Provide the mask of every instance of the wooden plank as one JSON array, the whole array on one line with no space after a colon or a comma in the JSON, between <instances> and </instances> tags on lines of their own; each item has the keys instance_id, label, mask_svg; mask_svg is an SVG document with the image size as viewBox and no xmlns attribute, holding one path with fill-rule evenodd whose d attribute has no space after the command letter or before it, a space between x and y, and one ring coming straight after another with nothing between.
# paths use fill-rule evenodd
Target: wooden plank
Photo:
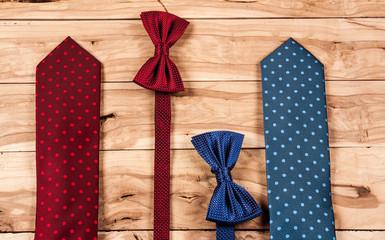
<instances>
[{"instance_id":1,"label":"wooden plank","mask_svg":"<svg viewBox=\"0 0 385 240\"><path fill-rule=\"evenodd\" d=\"M326 80L385 80L385 60L385 41L385 19L277 19L273 20L259 19L217 20L192 20L190 26L182 38L171 50L172 58L178 66L184 81L261 80L259 62L284 41L290 37L295 38L324 63L326 70ZM103 81L107 82L126 81L131 81L146 59L153 55L154 48L139 19L130 21L0 21L0 66L0 82L7 83L34 83L35 65L69 34L103 63Z\"/></svg>"},{"instance_id":2,"label":"wooden plank","mask_svg":"<svg viewBox=\"0 0 385 240\"><path fill-rule=\"evenodd\" d=\"M228 130L240 132L246 135L243 147L248 148L264 148L264 137L261 86L261 82L187 82L185 91L177 94L173 97L172 134L172 148L176 149L193 147L190 141L190 136L212 130ZM385 101L385 82L381 81L351 82L343 81L339 82L327 82L327 95L330 141L330 147L353 146L384 146L385 134L385 109L378 104ZM106 150L131 149L154 149L154 120L154 92L142 88L131 82L125 83L106 83L102 85L102 102L101 116L112 114L116 116L102 121L101 132L101 149ZM33 84L2 84L0 88L0 151L35 151L34 100L35 89Z\"/></svg>"},{"instance_id":3,"label":"wooden plank","mask_svg":"<svg viewBox=\"0 0 385 240\"><path fill-rule=\"evenodd\" d=\"M385 96L383 91L385 86L385 82L381 81L379 82L369 82L374 84L373 85L362 82L330 82L326 84L327 106L329 133L329 145L333 147L350 146L367 146L369 145L384 146L384 137L381 136L385 134L385 120L384 122L385 112L381 112L377 109L385 100Z\"/></svg>"},{"instance_id":4,"label":"wooden plank","mask_svg":"<svg viewBox=\"0 0 385 240\"><path fill-rule=\"evenodd\" d=\"M121 231L117 232L113 231L114 232L99 232L98 239L103 240L149 240L153 239L152 236L152 232L148 231ZM337 231L336 236L338 240L377 240L385 238L385 232L381 231ZM215 231L170 231L170 240L194 240L198 238L198 236L200 240L210 240L215 239ZM262 232L254 231L236 231L235 234L237 240L253 240L257 239L262 240L269 240L269 233L266 231ZM0 233L0 240L31 240L33 237L33 233Z\"/></svg>"},{"instance_id":5,"label":"wooden plank","mask_svg":"<svg viewBox=\"0 0 385 240\"><path fill-rule=\"evenodd\" d=\"M212 0L208 1L202 0L161 0L156 1L144 0L110 0L108 5L102 0L85 0L81 1L71 0L1 0L0 11L0 19L109 19L138 18L141 11L156 10L167 10L175 14L190 18L264 18L297 17L384 17L385 3L380 0L367 1L361 0L346 0L342 1L314 0L309 1L303 0L277 1L279 0L260 1L252 0L248 1L240 0Z\"/></svg>"},{"instance_id":6,"label":"wooden plank","mask_svg":"<svg viewBox=\"0 0 385 240\"><path fill-rule=\"evenodd\" d=\"M331 154L332 183L333 203L337 229L385 229L383 218L385 214L385 178L383 173L385 169L385 147L375 147L373 148L340 148L332 149ZM101 151L100 205L99 230L119 230L152 229L153 220L153 151L138 150L134 151ZM209 166L204 162L195 150L173 150L172 155L171 184L171 229L214 229L216 224L205 221L205 216L212 192L216 184L215 176L211 174ZM32 231L34 227L35 199L35 160L33 152L9 152L0 155L0 231ZM262 216L251 221L238 225L238 229L268 229L265 162L264 150L258 148L252 150L242 150L238 163L232 173L235 182L243 186L258 201L264 212Z\"/></svg>"}]
</instances>

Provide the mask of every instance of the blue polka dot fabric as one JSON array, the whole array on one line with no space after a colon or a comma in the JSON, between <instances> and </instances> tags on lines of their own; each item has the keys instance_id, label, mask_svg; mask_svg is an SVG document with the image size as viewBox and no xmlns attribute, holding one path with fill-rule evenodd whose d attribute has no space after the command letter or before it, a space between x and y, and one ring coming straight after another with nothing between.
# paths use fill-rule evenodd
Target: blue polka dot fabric
<instances>
[{"instance_id":1,"label":"blue polka dot fabric","mask_svg":"<svg viewBox=\"0 0 385 240\"><path fill-rule=\"evenodd\" d=\"M211 167L211 172L215 174L217 180L217 184L210 202L206 219L217 223L217 230L216 235L217 240L231 240L235 239L234 234L234 225L243 222L250 220L260 215L262 211L257 203L247 191L233 181L230 171L233 169L238 159L242 144L244 135L238 133L226 131L212 131L192 137L192 143L197 151L201 156Z\"/></svg>"},{"instance_id":2,"label":"blue polka dot fabric","mask_svg":"<svg viewBox=\"0 0 385 240\"><path fill-rule=\"evenodd\" d=\"M296 41L290 38L264 59L261 64L264 121L266 152L266 159L268 195L270 218L270 239L277 240L289 239L296 240L306 239L313 240L331 240L335 239L334 217L332 208L330 184L330 170L325 92L324 67L315 57Z\"/></svg>"}]
</instances>

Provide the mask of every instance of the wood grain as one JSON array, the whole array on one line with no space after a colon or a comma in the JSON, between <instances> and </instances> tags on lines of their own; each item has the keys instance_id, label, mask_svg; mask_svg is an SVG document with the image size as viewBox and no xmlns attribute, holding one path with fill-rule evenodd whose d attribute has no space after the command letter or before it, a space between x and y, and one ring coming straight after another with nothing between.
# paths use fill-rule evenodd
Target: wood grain
<instances>
[{"instance_id":1,"label":"wood grain","mask_svg":"<svg viewBox=\"0 0 385 240\"><path fill-rule=\"evenodd\" d=\"M331 150L331 168L333 203L337 229L385 229L383 218L385 214L385 178L383 173L385 169L385 147L375 147L373 148L337 148ZM153 151L141 150L133 151L102 151L101 156L99 230L119 230L152 229L153 209ZM195 150L173 150L172 155L171 184L171 229L215 229L215 224L205 221L207 207L216 183L215 176L211 174L209 166L204 162ZM0 155L0 231L10 232L21 231L32 231L34 227L35 199L35 158L33 152L9 152ZM253 150L242 150L237 164L232 173L235 182L243 186L258 201L264 212L262 216L251 221L237 225L238 229L268 229L265 162L264 150L251 149Z\"/></svg>"},{"instance_id":2,"label":"wood grain","mask_svg":"<svg viewBox=\"0 0 385 240\"><path fill-rule=\"evenodd\" d=\"M103 63L102 80L101 138L99 240L149 240L153 238L153 168L154 128L153 123L154 93L130 83L140 66L153 54L154 48L139 19L140 12L151 10L166 10L189 20L191 24L184 35L171 50L171 57L178 66L187 90L173 96L171 218L171 240L215 239L215 225L204 220L210 198L216 182L208 166L192 148L190 141L192 135L218 129L232 130L245 134L244 148L233 174L235 181L243 186L257 199L265 212L261 217L238 226L236 236L238 240L269 239L261 91L260 61L289 37L293 37L316 56L325 66L329 131L331 151L332 192L338 240L385 240L385 112L384 108L385 96L385 1L379 0L187 0L0 0L0 240L33 240L35 201L35 157L34 94L35 68L38 62L66 37L70 35Z\"/></svg>"},{"instance_id":3,"label":"wood grain","mask_svg":"<svg viewBox=\"0 0 385 240\"><path fill-rule=\"evenodd\" d=\"M99 240L152 240L152 231L121 231L117 232L99 232L98 237ZM377 240L385 238L385 232L381 231L337 231L336 236L338 240ZM194 240L198 238L201 240L210 240L215 239L215 231L170 231L170 240L178 240L182 239L187 240ZM269 240L269 235L268 231L259 232L255 231L236 231L235 235L237 240ZM0 240L33 240L33 233L4 233L0 235Z\"/></svg>"},{"instance_id":4,"label":"wood grain","mask_svg":"<svg viewBox=\"0 0 385 240\"><path fill-rule=\"evenodd\" d=\"M189 82L185 84L186 90L173 96L172 149L191 148L190 136L212 130L228 130L240 132L246 135L243 147L248 148L264 148L261 82ZM381 81L351 82L342 81L340 82L327 82L326 86L330 140L330 147L384 146L385 134L385 109L378 103L385 102L385 82ZM101 149L106 150L133 149L154 149L154 128L153 124L154 95L152 91L144 89L131 82L125 83L106 83L102 85L102 102L101 116L111 116L101 121ZM2 84L0 90L0 151L34 151L35 145L34 104L35 89L33 84Z\"/></svg>"},{"instance_id":5,"label":"wood grain","mask_svg":"<svg viewBox=\"0 0 385 240\"><path fill-rule=\"evenodd\" d=\"M268 0L261 1L251 0L212 0L208 1L204 0L160 0L156 1L144 0L109 0L107 5L104 0L85 0L81 1L71 0L1 0L0 11L0 19L114 19L139 18L140 11L157 10L167 10L175 14L188 18L270 18L293 17L384 17L385 3L380 0L367 1L363 0L292 0L288 1Z\"/></svg>"},{"instance_id":6,"label":"wood grain","mask_svg":"<svg viewBox=\"0 0 385 240\"><path fill-rule=\"evenodd\" d=\"M385 19L371 19L280 19L192 20L191 24L184 35L171 50L172 59L176 62L185 82L194 81L261 80L259 62L284 41L291 37L297 40L326 65L326 80L384 80L385 54ZM153 55L154 48L139 19L130 21L0 21L0 77L0 83L33 83L35 78L35 67L46 55L69 34L103 63L103 82L131 81L146 59Z\"/></svg>"}]
</instances>

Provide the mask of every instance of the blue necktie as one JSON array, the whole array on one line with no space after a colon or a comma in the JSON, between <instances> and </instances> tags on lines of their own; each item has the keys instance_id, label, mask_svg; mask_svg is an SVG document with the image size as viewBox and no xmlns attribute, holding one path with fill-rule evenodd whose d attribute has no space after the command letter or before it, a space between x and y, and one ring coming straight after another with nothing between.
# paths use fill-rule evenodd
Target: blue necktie
<instances>
[{"instance_id":1,"label":"blue necktie","mask_svg":"<svg viewBox=\"0 0 385 240\"><path fill-rule=\"evenodd\" d=\"M216 223L217 228L216 235L217 240L234 240L234 225L240 223L250 220L260 215L262 211L256 202L252 197L245 189L233 182L230 171L234 168L240 152L244 135L238 133L226 131L209 132L192 137L192 142L197 151L201 156L211 167L211 172L216 174L217 184L210 202L206 219Z\"/></svg>"},{"instance_id":2,"label":"blue necktie","mask_svg":"<svg viewBox=\"0 0 385 240\"><path fill-rule=\"evenodd\" d=\"M334 217L332 208L330 184L330 168L326 108L324 71L323 64L298 43L290 38L264 59L261 64L264 121L266 152L266 159L268 194L270 217L270 239L277 240L291 239L296 240L306 239L313 240L331 240L335 239Z\"/></svg>"}]
</instances>

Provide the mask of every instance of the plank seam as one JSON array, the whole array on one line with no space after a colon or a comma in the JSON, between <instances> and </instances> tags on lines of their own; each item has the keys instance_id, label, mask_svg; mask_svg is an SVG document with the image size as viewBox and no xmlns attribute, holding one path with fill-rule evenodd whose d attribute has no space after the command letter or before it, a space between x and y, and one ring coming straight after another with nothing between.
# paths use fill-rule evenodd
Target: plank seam
<instances>
[{"instance_id":1,"label":"plank seam","mask_svg":"<svg viewBox=\"0 0 385 240\"><path fill-rule=\"evenodd\" d=\"M373 232L385 232L385 229L335 229L336 231L343 232L368 232L366 231ZM153 229L117 229L115 230L98 230L98 232L123 232L142 231L153 231ZM216 229L170 229L170 231L216 231ZM269 231L269 229L235 229L235 231L239 231L240 232L245 231L249 231L262 232ZM0 234L17 234L30 233L34 233L34 231L12 231L10 232L0 232Z\"/></svg>"},{"instance_id":2,"label":"plank seam","mask_svg":"<svg viewBox=\"0 0 385 240\"><path fill-rule=\"evenodd\" d=\"M373 149L378 148L380 149L385 147L385 144L384 146L380 145L375 145L377 146L344 146L330 147L330 149L351 149L349 148L356 149ZM154 151L154 149L152 148L144 149L137 148L133 149L107 149L99 150L99 152L120 152L139 151ZM5 150L1 151L0 149L0 155L6 153L35 153L35 151L27 151L29 150L23 151ZM264 147L257 147L253 148L249 147L240 148L243 150L263 150L266 148ZM194 150L193 146L192 148L171 148L172 151Z\"/></svg>"},{"instance_id":3,"label":"plank seam","mask_svg":"<svg viewBox=\"0 0 385 240\"><path fill-rule=\"evenodd\" d=\"M187 80L182 82L187 83L201 83L199 82L205 83L209 82L214 83L230 83L251 82L259 82L263 81L261 79L253 80L220 80L215 79L211 80ZM385 82L385 79L335 79L325 79L326 82ZM4 84L5 85L19 84L26 85L31 85L36 83L34 82L0 82L0 85ZM107 83L135 83L130 80L126 80L128 81L102 81L100 82L104 84Z\"/></svg>"},{"instance_id":4,"label":"plank seam","mask_svg":"<svg viewBox=\"0 0 385 240\"><path fill-rule=\"evenodd\" d=\"M385 16L370 17L366 16L358 17L339 17L333 16L335 17L218 17L194 18L196 17L188 18L183 18L189 20L205 20L209 21L222 20L296 20L294 19L302 20L300 19L307 20L312 19L316 20L329 19L385 19ZM62 19L46 18L42 19L26 18L4 18L0 20L1 21L141 21L141 18L86 18L82 19L74 18Z\"/></svg>"}]
</instances>

